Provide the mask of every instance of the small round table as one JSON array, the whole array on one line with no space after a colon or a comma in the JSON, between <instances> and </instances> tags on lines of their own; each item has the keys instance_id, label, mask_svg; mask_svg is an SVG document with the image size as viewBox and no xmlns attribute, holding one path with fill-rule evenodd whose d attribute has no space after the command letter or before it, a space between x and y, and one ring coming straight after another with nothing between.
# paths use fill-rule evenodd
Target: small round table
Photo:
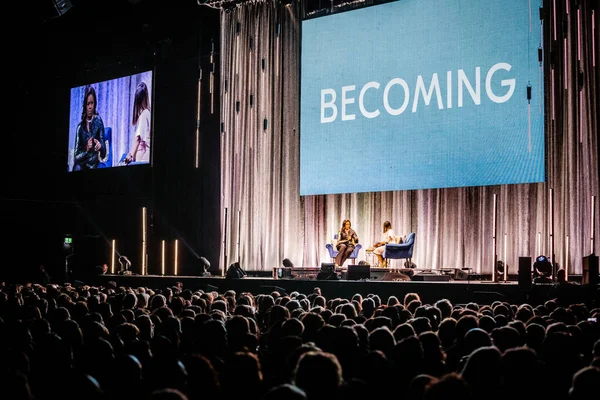
<instances>
[{"instance_id":1,"label":"small round table","mask_svg":"<svg viewBox=\"0 0 600 400\"><path fill-rule=\"evenodd\" d=\"M375 249L368 248L370 249L366 249L366 260L371 266L378 267L378 260L373 251Z\"/></svg>"}]
</instances>

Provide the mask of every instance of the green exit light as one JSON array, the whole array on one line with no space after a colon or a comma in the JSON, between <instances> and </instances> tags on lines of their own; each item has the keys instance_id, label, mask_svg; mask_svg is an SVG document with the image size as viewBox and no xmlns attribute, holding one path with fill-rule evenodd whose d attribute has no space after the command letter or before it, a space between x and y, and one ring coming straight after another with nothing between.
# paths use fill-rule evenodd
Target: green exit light
<instances>
[{"instance_id":1,"label":"green exit light","mask_svg":"<svg viewBox=\"0 0 600 400\"><path fill-rule=\"evenodd\" d=\"M65 237L64 242L66 244L71 244L72 242L72 238L68 237Z\"/></svg>"}]
</instances>

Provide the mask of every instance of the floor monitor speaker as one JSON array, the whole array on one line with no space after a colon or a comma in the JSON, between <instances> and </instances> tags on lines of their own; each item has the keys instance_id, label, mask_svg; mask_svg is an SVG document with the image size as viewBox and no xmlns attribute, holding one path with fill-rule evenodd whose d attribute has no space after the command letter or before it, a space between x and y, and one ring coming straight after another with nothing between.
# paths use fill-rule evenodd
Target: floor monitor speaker
<instances>
[{"instance_id":1,"label":"floor monitor speaker","mask_svg":"<svg viewBox=\"0 0 600 400\"><path fill-rule=\"evenodd\" d=\"M347 280L353 280L370 279L370 265L349 265L348 267L346 276Z\"/></svg>"},{"instance_id":2,"label":"floor monitor speaker","mask_svg":"<svg viewBox=\"0 0 600 400\"><path fill-rule=\"evenodd\" d=\"M518 272L518 287L524 290L530 290L532 283L532 257L519 257Z\"/></svg>"},{"instance_id":3,"label":"floor monitor speaker","mask_svg":"<svg viewBox=\"0 0 600 400\"><path fill-rule=\"evenodd\" d=\"M582 284L594 286L600 284L599 273L599 257L596 255L590 255L583 258L583 263Z\"/></svg>"}]
</instances>

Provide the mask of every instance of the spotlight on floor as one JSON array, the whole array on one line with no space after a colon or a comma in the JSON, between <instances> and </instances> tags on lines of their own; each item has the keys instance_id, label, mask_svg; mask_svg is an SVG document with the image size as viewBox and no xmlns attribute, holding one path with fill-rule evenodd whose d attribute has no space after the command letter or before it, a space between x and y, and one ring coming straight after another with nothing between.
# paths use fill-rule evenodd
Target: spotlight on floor
<instances>
[{"instance_id":1,"label":"spotlight on floor","mask_svg":"<svg viewBox=\"0 0 600 400\"><path fill-rule=\"evenodd\" d=\"M200 257L200 261L202 269L202 276L211 276L211 274L208 270L210 269L210 262L204 257Z\"/></svg>"}]
</instances>

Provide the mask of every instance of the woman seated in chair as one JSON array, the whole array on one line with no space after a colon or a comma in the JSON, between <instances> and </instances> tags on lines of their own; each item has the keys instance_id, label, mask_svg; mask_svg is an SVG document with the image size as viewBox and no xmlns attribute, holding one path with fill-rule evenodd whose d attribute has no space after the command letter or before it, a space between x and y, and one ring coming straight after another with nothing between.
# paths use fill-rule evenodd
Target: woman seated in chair
<instances>
[{"instance_id":1,"label":"woman seated in chair","mask_svg":"<svg viewBox=\"0 0 600 400\"><path fill-rule=\"evenodd\" d=\"M385 221L383 224L383 232L380 241L375 243L373 246L374 248L373 252L377 257L379 264L379 266L383 267L387 267L386 261L382 255L385 249L386 244L391 243L395 243L396 241L394 233L392 229L391 221Z\"/></svg>"},{"instance_id":2,"label":"woman seated in chair","mask_svg":"<svg viewBox=\"0 0 600 400\"><path fill-rule=\"evenodd\" d=\"M349 256L351 255L359 241L356 233L351 227L351 221L347 219L342 222L342 227L338 235L338 238L336 246L338 253L336 257L335 262L336 267L338 266L342 266Z\"/></svg>"}]
</instances>

